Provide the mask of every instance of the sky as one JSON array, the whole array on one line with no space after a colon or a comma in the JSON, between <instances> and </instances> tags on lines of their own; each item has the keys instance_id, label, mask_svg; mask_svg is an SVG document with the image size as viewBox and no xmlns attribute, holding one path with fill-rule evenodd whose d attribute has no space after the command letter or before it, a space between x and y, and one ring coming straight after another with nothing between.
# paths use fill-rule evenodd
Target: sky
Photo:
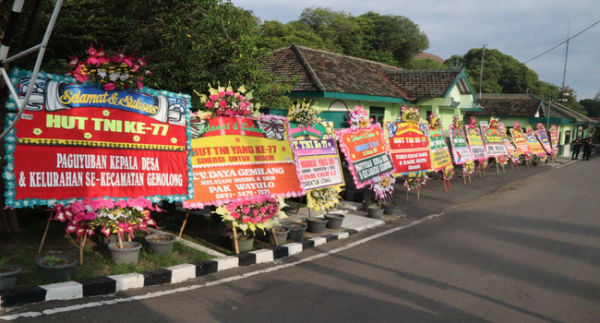
<instances>
[{"instance_id":1,"label":"sky","mask_svg":"<svg viewBox=\"0 0 600 323\"><path fill-rule=\"evenodd\" d=\"M496 49L505 54L513 56L521 62L525 62L566 40L570 28L570 35L573 36L600 20L600 0L455 0L451 1L433 0L410 1L404 0L304 0L299 2L288 0L231 0L235 5L251 11L262 20L275 20L285 23L298 19L304 9L313 6L329 8L335 11L344 11L356 16L371 11L381 14L401 15L407 17L420 26L421 30L427 34L431 46L426 51L446 59L455 54L464 55L471 49L487 44L487 48ZM570 41L567 62L567 72L565 84L576 90L578 100L593 98L600 90L600 23ZM566 43L552 51L528 63L527 66L538 73L540 80L562 86L565 61Z\"/></svg>"}]
</instances>

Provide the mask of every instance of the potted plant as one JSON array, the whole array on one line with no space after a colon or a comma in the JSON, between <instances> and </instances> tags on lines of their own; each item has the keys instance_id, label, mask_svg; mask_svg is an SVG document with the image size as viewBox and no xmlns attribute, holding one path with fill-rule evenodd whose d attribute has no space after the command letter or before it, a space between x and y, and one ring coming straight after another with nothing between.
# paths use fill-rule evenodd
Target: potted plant
<instances>
[{"instance_id":1,"label":"potted plant","mask_svg":"<svg viewBox=\"0 0 600 323\"><path fill-rule=\"evenodd\" d=\"M378 202L378 205L374 205L369 206L368 212L370 217L378 219L382 217L384 213L389 214L393 214L396 204L397 203L392 202L393 193L395 192L394 186L396 179L391 173L386 175L374 177L371 187L375 194L375 198Z\"/></svg>"},{"instance_id":2,"label":"potted plant","mask_svg":"<svg viewBox=\"0 0 600 323\"><path fill-rule=\"evenodd\" d=\"M40 257L35 260L35 264L37 267L40 275L44 281L50 283L59 282L64 280L71 275L73 269L77 262L75 257L67 255L49 255Z\"/></svg>"},{"instance_id":3,"label":"potted plant","mask_svg":"<svg viewBox=\"0 0 600 323\"><path fill-rule=\"evenodd\" d=\"M142 197L134 199L112 201L107 199L102 199L91 201L91 207L97 212L97 216L94 222L95 226L102 227L101 231L105 236L109 237L111 233L117 235L118 242L107 244L111 254L111 258L116 264L136 263L139 258L139 252L142 246L141 243L133 241L135 230L140 230L148 232L148 226L151 225L157 227L155 221L150 218L150 211L162 211L158 207L154 207L150 201ZM128 241L124 242L126 232Z\"/></svg>"},{"instance_id":4,"label":"potted plant","mask_svg":"<svg viewBox=\"0 0 600 323\"><path fill-rule=\"evenodd\" d=\"M323 210L327 211L335 206L339 202L341 189L339 186L332 186L328 187L310 190L307 193L307 206L309 209L313 209L317 211Z\"/></svg>"},{"instance_id":5,"label":"potted plant","mask_svg":"<svg viewBox=\"0 0 600 323\"><path fill-rule=\"evenodd\" d=\"M155 254L161 254L159 255L166 254L172 252L174 244L176 240L176 237L169 234L158 233L145 236L145 243L146 241L148 251Z\"/></svg>"},{"instance_id":6,"label":"potted plant","mask_svg":"<svg viewBox=\"0 0 600 323\"><path fill-rule=\"evenodd\" d=\"M279 224L279 219L287 218L287 215L282 210L286 205L281 197L276 198L265 196L253 196L242 200L233 201L226 205L219 206L214 212L222 217L223 221L227 222L231 228L239 228L244 234L238 237L237 230L232 232L234 233L230 238L233 243L232 248L238 253L244 250L238 244L252 245L254 237L254 232L258 229L263 230ZM247 233L248 229L252 234ZM248 241L252 239L252 243Z\"/></svg>"},{"instance_id":7,"label":"potted plant","mask_svg":"<svg viewBox=\"0 0 600 323\"><path fill-rule=\"evenodd\" d=\"M290 230L288 236L288 240L295 241L299 241L303 239L304 233L308 227L304 224L300 223L293 223L286 226L289 230Z\"/></svg>"},{"instance_id":8,"label":"potted plant","mask_svg":"<svg viewBox=\"0 0 600 323\"><path fill-rule=\"evenodd\" d=\"M267 242L272 245L280 245L286 242L287 241L290 230L289 228L283 227L277 227L273 226L275 227L264 229L266 230ZM275 235L277 240L275 241L274 235Z\"/></svg>"},{"instance_id":9,"label":"potted plant","mask_svg":"<svg viewBox=\"0 0 600 323\"><path fill-rule=\"evenodd\" d=\"M251 251L253 250L254 240L254 234L251 232L249 232L246 234L237 235L237 241L238 251L241 252L246 252ZM234 236L230 236L231 246L233 250L236 250L235 246L236 244Z\"/></svg>"},{"instance_id":10,"label":"potted plant","mask_svg":"<svg viewBox=\"0 0 600 323\"><path fill-rule=\"evenodd\" d=\"M6 290L14 288L16 284L18 274L22 271L21 267L17 266L18 265L9 264L7 258L0 258L0 290Z\"/></svg>"}]
</instances>

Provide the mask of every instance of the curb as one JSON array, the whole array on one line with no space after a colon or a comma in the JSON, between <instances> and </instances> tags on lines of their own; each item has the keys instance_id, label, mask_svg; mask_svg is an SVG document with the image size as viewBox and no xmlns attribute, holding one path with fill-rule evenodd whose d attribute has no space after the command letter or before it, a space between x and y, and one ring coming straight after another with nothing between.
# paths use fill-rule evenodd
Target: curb
<instances>
[{"instance_id":1,"label":"curb","mask_svg":"<svg viewBox=\"0 0 600 323\"><path fill-rule=\"evenodd\" d=\"M181 283L188 280L229 269L269 262L297 254L305 250L334 241L344 239L374 226L383 225L383 221L374 224L353 229L348 229L323 236L290 243L277 247L256 250L234 256L204 261L193 264L183 264L161 269L143 272L109 276L96 278L83 281L72 281L24 288L12 290L0 291L0 310L9 310L13 307L53 300L65 300L78 299L93 296L106 296L122 291L157 285Z\"/></svg>"}]
</instances>

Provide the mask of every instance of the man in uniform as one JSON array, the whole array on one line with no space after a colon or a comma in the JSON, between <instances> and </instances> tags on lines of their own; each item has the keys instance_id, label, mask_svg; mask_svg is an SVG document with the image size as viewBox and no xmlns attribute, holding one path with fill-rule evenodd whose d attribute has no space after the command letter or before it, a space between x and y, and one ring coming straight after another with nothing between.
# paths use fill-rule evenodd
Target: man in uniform
<instances>
[{"instance_id":1,"label":"man in uniform","mask_svg":"<svg viewBox=\"0 0 600 323\"><path fill-rule=\"evenodd\" d=\"M579 155L582 143L582 141L581 137L576 137L578 138L574 141L573 142L573 147L572 160L577 160Z\"/></svg>"},{"instance_id":2,"label":"man in uniform","mask_svg":"<svg viewBox=\"0 0 600 323\"><path fill-rule=\"evenodd\" d=\"M584 145L583 150L584 148L583 156L583 160L589 160L593 146L594 146L593 141L591 137L589 137L584 141Z\"/></svg>"}]
</instances>

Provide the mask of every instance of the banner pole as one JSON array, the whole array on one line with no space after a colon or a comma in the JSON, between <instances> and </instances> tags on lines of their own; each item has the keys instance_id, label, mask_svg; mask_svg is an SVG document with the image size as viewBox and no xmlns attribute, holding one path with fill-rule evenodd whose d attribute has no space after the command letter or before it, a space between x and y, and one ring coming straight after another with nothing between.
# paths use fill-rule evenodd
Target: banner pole
<instances>
[{"instance_id":1,"label":"banner pole","mask_svg":"<svg viewBox=\"0 0 600 323\"><path fill-rule=\"evenodd\" d=\"M43 236L41 243L38 250L38 253L40 253L43 247L47 234L47 233L49 229L50 221L51 223L54 213L54 211L52 211L49 218L48 217L48 222L44 233Z\"/></svg>"},{"instance_id":2,"label":"banner pole","mask_svg":"<svg viewBox=\"0 0 600 323\"><path fill-rule=\"evenodd\" d=\"M178 237L181 238L182 234L187 222L190 212L189 209L188 212L187 212L184 220L180 229L180 231Z\"/></svg>"}]
</instances>

